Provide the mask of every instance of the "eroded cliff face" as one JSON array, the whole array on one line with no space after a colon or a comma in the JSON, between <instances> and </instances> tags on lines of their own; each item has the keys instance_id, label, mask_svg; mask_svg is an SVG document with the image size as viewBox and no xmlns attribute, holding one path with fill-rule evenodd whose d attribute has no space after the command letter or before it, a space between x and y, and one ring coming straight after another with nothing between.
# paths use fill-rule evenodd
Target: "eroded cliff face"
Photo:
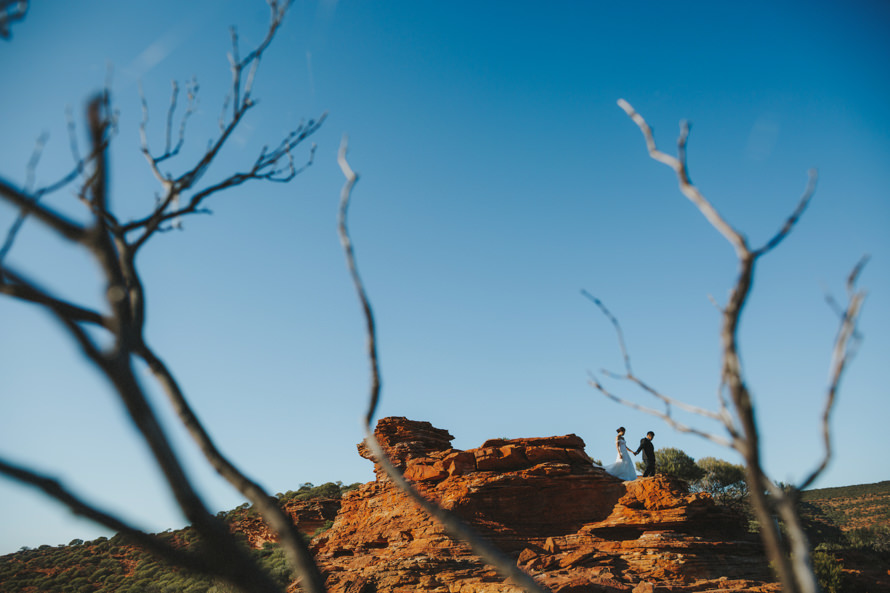
<instances>
[{"instance_id":1,"label":"eroded cliff face","mask_svg":"<svg viewBox=\"0 0 890 593\"><path fill-rule=\"evenodd\" d=\"M759 542L746 533L741 518L716 506L706 494L689 494L682 483L660 476L625 483L608 475L585 455L583 440L574 435L552 437L487 441L480 448L463 451L451 449L451 434L430 424L399 418L383 418L374 433L390 457L422 494L462 517L554 593L631 592L635 593L680 592L780 591L772 579ZM465 545L453 542L442 528L387 479L375 461L376 480L344 496L333 527L314 540L313 549L333 593L411 592L424 591L493 593L519 591L484 564ZM358 453L374 462L372 454L361 444Z\"/></svg>"},{"instance_id":2,"label":"eroded cliff face","mask_svg":"<svg viewBox=\"0 0 890 593\"><path fill-rule=\"evenodd\" d=\"M316 531L335 519L342 503L336 498L319 498L305 501L289 501L284 504L284 510L292 519L299 530L304 534L311 537ZM246 537L248 544L254 548L261 548L268 542L278 542L278 536L271 530L257 513L244 513L229 520L230 529L234 532L242 534Z\"/></svg>"}]
</instances>

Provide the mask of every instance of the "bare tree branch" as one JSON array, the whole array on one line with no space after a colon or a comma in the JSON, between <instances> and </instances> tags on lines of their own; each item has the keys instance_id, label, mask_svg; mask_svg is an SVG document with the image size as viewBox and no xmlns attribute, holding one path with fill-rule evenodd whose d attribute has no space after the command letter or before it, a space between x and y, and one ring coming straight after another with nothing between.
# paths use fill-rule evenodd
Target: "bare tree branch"
<instances>
[{"instance_id":1,"label":"bare tree branch","mask_svg":"<svg viewBox=\"0 0 890 593\"><path fill-rule=\"evenodd\" d=\"M811 169L808 173L808 182L805 190L795 209L786 221L782 228L762 247L754 252L757 257L761 256L776 247L790 232L796 224L808 206L815 191L818 175L816 169Z\"/></svg>"},{"instance_id":2,"label":"bare tree branch","mask_svg":"<svg viewBox=\"0 0 890 593\"><path fill-rule=\"evenodd\" d=\"M233 76L232 89L233 121L240 117L239 113L248 108L252 105L251 95L252 87L256 72L263 54L269 46L282 22L287 11L292 4L294 0L267 0L271 12L270 21L270 26L263 41L242 60L239 56L239 46L237 32L234 26L231 30L233 48L230 60ZM241 77L245 69L248 69L248 80L242 87Z\"/></svg>"},{"instance_id":3,"label":"bare tree branch","mask_svg":"<svg viewBox=\"0 0 890 593\"><path fill-rule=\"evenodd\" d=\"M645 406L638 404L631 400L620 397L610 391L599 381L591 373L588 383L606 397L624 406L650 415L660 419L679 432L694 434L719 445L728 447L731 446L731 442L710 432L703 431L689 425L679 422L671 415L670 410L664 412Z\"/></svg>"},{"instance_id":4,"label":"bare tree branch","mask_svg":"<svg viewBox=\"0 0 890 593\"><path fill-rule=\"evenodd\" d=\"M810 559L808 542L796 510L797 489L786 491L776 486L764 473L760 457L759 436L751 394L745 380L738 347L738 329L742 313L751 290L757 260L780 244L793 229L806 209L814 193L817 176L815 171L810 171L808 184L796 207L776 234L758 249L751 249L744 235L729 224L691 182L686 161L686 149L690 126L682 121L678 141L678 157L673 157L658 150L651 128L626 100L620 99L618 104L642 132L651 158L668 166L675 172L681 192L693 202L706 219L734 247L739 263L738 275L726 305L721 308L721 381L717 396L722 410L716 414L690 406L682 408L708 418L721 420L732 440L723 443L739 452L745 460L748 489L765 547L787 593L814 593L818 588ZM841 316L841 326L835 341L828 391L823 413L822 426L825 454L819 465L803 483L803 487L810 485L826 467L831 457L829 421L842 375L859 341L856 324L865 293L855 291L855 281L864 264L862 260L854 269L848 281L849 303ZM666 404L665 413L641 406L610 393L593 377L591 384L609 398L661 418L676 429L694 433L719 443L715 435L680 425L671 417L670 406L680 407L677 401L666 397L636 378L631 369L624 339L616 319L598 300L585 293L615 326L626 369L625 376L612 375L633 382ZM773 518L777 513L786 525L784 538ZM724 391L733 407L730 413Z\"/></svg>"},{"instance_id":5,"label":"bare tree branch","mask_svg":"<svg viewBox=\"0 0 890 593\"><path fill-rule=\"evenodd\" d=\"M195 81L188 87L189 103L181 121L179 135L176 145L172 146L172 123L177 102L178 86L174 84L166 121L165 152L158 156L152 156L147 136L148 102L142 94L143 118L140 130L142 151L153 173L162 186L162 194L153 212L146 217L129 222L122 227L125 234L137 232L142 233L131 243L137 252L154 233L168 228L163 225L172 220L175 227L185 215L208 212L202 203L212 195L251 180L260 180L287 183L313 163L314 147L310 148L308 161L301 167L295 167L293 150L320 128L327 114L301 124L284 137L272 151L264 147L250 169L232 175L201 189L195 189L246 114L256 103L251 97L253 81L263 55L277 32L292 1L268 0L271 14L270 23L265 36L258 46L241 59L237 31L233 28L231 33L233 48L229 57L232 74L231 89L225 100L219 123L220 132L218 137L210 141L204 155L190 168L176 176L160 171L160 163L178 155L183 143L186 122L194 109L194 100L198 87ZM231 101L232 108L231 119L226 119L225 110ZM181 201L187 201L187 205L180 207ZM247 70L246 81L243 76Z\"/></svg>"},{"instance_id":6,"label":"bare tree branch","mask_svg":"<svg viewBox=\"0 0 890 593\"><path fill-rule=\"evenodd\" d=\"M80 308L70 306L47 294L28 298L33 302L38 302L53 313L79 345L84 355L97 366L115 387L135 424L149 446L183 512L209 546L211 553L206 561L213 562L213 573L246 590L277 591L276 587L240 548L220 521L209 513L188 480L158 420L151 409L135 375L126 352L126 340L121 337L129 332L122 328L126 320L118 318L104 324L115 334L116 345L104 352L79 325L85 315ZM40 487L62 502L84 510L49 482L39 480L36 473L4 463L0 470L11 478ZM106 523L106 517L85 510L84 515L115 529L113 523ZM123 526L125 535L136 537L139 543L144 543L144 539L132 533L132 529ZM196 569L195 560L189 560L184 566ZM156 546L149 545L149 551L155 551Z\"/></svg>"},{"instance_id":7,"label":"bare tree branch","mask_svg":"<svg viewBox=\"0 0 890 593\"><path fill-rule=\"evenodd\" d=\"M293 165L292 152L297 146L318 130L326 118L326 113L317 120L312 120L293 131L271 152L264 149L248 171L231 174L221 181L197 191L190 197L186 206L179 208L168 208L177 203L183 192L191 189L190 185L184 185L180 178L172 180L166 178L161 181L165 191L165 196L150 216L121 225L124 234L142 231L141 235L132 243L134 250L141 248L156 231L163 230L163 223L192 214L209 212L202 206L206 199L224 190L238 186L248 181L257 180L286 183L302 172L314 162L315 147L310 148L308 161L302 166L298 168ZM208 159L207 167L215 156L216 152L205 154L202 161ZM288 163L282 169L278 164L284 159ZM192 183L197 178L189 178L188 183Z\"/></svg>"},{"instance_id":8,"label":"bare tree branch","mask_svg":"<svg viewBox=\"0 0 890 593\"><path fill-rule=\"evenodd\" d=\"M614 378L631 381L645 391L663 402L667 406L664 415L648 408L643 408L629 402L627 404L640 410L648 410L666 421L679 430L686 432L694 432L705 437L705 434L677 422L672 418L670 410L673 407L713 420L725 422L726 418L723 414L688 404L665 395L652 387L635 375L631 367L629 354L626 345L622 329L618 320L605 306L602 301L585 290L581 290L582 295L591 300L610 321L615 330L625 366L625 374L619 374L604 370L602 372ZM599 382L592 378L593 386L615 401L623 402L624 400L606 391ZM708 434L709 439L724 445L728 444L726 440ZM730 424L726 428L733 434L733 428Z\"/></svg>"},{"instance_id":9,"label":"bare tree branch","mask_svg":"<svg viewBox=\"0 0 890 593\"><path fill-rule=\"evenodd\" d=\"M861 339L856 327L860 311L865 299L866 293L856 289L856 282L869 257L864 255L853 269L847 281L848 304L841 316L840 325L834 344L830 366L829 381L822 417L822 432L824 455L818 466L801 484L798 489L803 490L809 487L826 469L832 457L830 422L841 380L849 363L855 355Z\"/></svg>"},{"instance_id":10,"label":"bare tree branch","mask_svg":"<svg viewBox=\"0 0 890 593\"><path fill-rule=\"evenodd\" d=\"M250 501L272 530L277 534L291 565L295 568L303 589L309 593L320 593L325 591L324 581L305 541L293 522L270 495L258 484L246 476L220 452L187 401L172 373L147 345L142 344L138 350L139 356L148 364L149 368L165 391L182 423L199 447L212 467Z\"/></svg>"},{"instance_id":11,"label":"bare tree branch","mask_svg":"<svg viewBox=\"0 0 890 593\"><path fill-rule=\"evenodd\" d=\"M10 25L15 22L23 20L27 13L29 5L29 0L0 0L0 38L7 39L11 39L11 34Z\"/></svg>"},{"instance_id":12,"label":"bare tree branch","mask_svg":"<svg viewBox=\"0 0 890 593\"><path fill-rule=\"evenodd\" d=\"M39 305L56 312L60 315L78 324L82 323L91 324L108 329L108 320L99 313L88 308L56 298L43 289L8 267L0 266L0 294L4 294L21 301Z\"/></svg>"},{"instance_id":13,"label":"bare tree branch","mask_svg":"<svg viewBox=\"0 0 890 593\"><path fill-rule=\"evenodd\" d=\"M41 205L31 196L16 188L6 180L0 179L0 195L15 207L19 208L23 216L32 215L67 239L74 241L80 241L85 232L84 228L66 217L48 208Z\"/></svg>"},{"instance_id":14,"label":"bare tree branch","mask_svg":"<svg viewBox=\"0 0 890 593\"><path fill-rule=\"evenodd\" d=\"M157 556L184 568L205 574L212 575L216 573L216 567L212 566L206 559L171 546L155 536L145 533L119 518L86 502L72 493L57 480L0 458L0 472L10 478L41 490L48 496L67 506L74 514L84 517L122 535L135 544L153 553Z\"/></svg>"},{"instance_id":15,"label":"bare tree branch","mask_svg":"<svg viewBox=\"0 0 890 593\"><path fill-rule=\"evenodd\" d=\"M744 237L728 224L712 205L708 202L695 186L691 183L685 161L685 148L688 137L689 127L686 122L682 122L678 145L682 159L671 156L658 150L650 126L634 109L625 99L619 99L618 104L638 126L642 132L651 158L668 166L677 174L681 192L691 201L695 204L712 226L716 229L735 247L737 252L747 251L747 246Z\"/></svg>"},{"instance_id":16,"label":"bare tree branch","mask_svg":"<svg viewBox=\"0 0 890 593\"><path fill-rule=\"evenodd\" d=\"M600 299L592 295L587 291L582 289L581 294L592 301L609 320L612 324L616 332L620 350L623 358L627 376L633 375L628 352L621 327L617 319L605 306Z\"/></svg>"},{"instance_id":17,"label":"bare tree branch","mask_svg":"<svg viewBox=\"0 0 890 593\"><path fill-rule=\"evenodd\" d=\"M338 154L338 163L346 179L345 183L341 191L340 204L338 215L338 227L341 244L345 253L349 272L360 302L366 323L367 349L370 366L370 395L368 408L364 420L366 430L371 427L379 400L382 385L376 343L376 330L373 312L357 267L354 250L348 228L348 212L351 201L351 192L359 177L351 168L346 158L348 146L348 140L344 135Z\"/></svg>"},{"instance_id":18,"label":"bare tree branch","mask_svg":"<svg viewBox=\"0 0 890 593\"><path fill-rule=\"evenodd\" d=\"M36 174L36 170L45 147L48 140L48 133L43 133L38 138L33 151L26 168L26 176L25 191L29 193L33 192L35 184Z\"/></svg>"},{"instance_id":19,"label":"bare tree branch","mask_svg":"<svg viewBox=\"0 0 890 593\"><path fill-rule=\"evenodd\" d=\"M431 516L440 522L452 538L467 543L474 553L512 582L531 593L549 593L549 589L541 585L516 565L515 561L493 546L457 517L421 495L392 463L374 436L372 422L379 402L382 383L376 345L376 332L373 311L357 266L353 244L348 229L348 212L353 188L359 176L351 169L346 157L349 142L344 136L338 154L338 162L346 180L341 191L338 224L340 238L346 258L348 269L360 302L366 323L367 351L371 370L369 404L364 420L365 443L372 452L375 459L394 483Z\"/></svg>"},{"instance_id":20,"label":"bare tree branch","mask_svg":"<svg viewBox=\"0 0 890 593\"><path fill-rule=\"evenodd\" d=\"M51 184L35 189L36 179L36 167L47 137L42 135L27 167L27 179L25 188L21 189L16 188L7 181L0 179L0 196L5 197L11 204L19 206L19 213L8 231L3 244L0 248L0 275L2 275L3 262L12 248L18 233L29 215L33 214L40 220L70 240L79 241L83 229L75 222L49 208L42 207L39 203L45 196L53 193L73 183L96 157L95 149L85 160L81 158L77 145L75 125L69 111L68 120L69 144L75 164L73 168L61 178ZM104 150L110 141L115 129L113 120L107 128L105 136L96 150Z\"/></svg>"},{"instance_id":21,"label":"bare tree branch","mask_svg":"<svg viewBox=\"0 0 890 593\"><path fill-rule=\"evenodd\" d=\"M291 3L271 0L272 20L260 47L251 52L239 69L249 68L245 90L232 119L200 159L178 177L162 173L159 164L179 155L184 142L186 123L193 111L197 83L187 85L188 105L180 121L178 137L173 141L173 124L177 107L178 87L174 85L165 123L164 153L153 157L147 139L148 107L142 93L143 120L140 127L143 154L165 192L148 216L127 226L119 224L109 199L107 147L116 125L107 90L89 101L87 114L91 151L87 158L81 160L70 116L68 126L75 169L54 185L32 191L36 156L30 161L28 186L24 191L0 178L0 197L21 211L0 254L0 293L39 306L55 315L86 357L107 378L123 402L134 425L152 453L178 505L206 545L206 551L200 556L181 556L179 565L206 570L244 591L272 592L279 590L269 576L253 561L222 521L210 513L193 486L151 406L134 368L134 357L142 358L167 394L185 426L198 443L211 465L254 504L270 526L278 535L303 588L312 593L324 592L324 582L300 532L271 496L239 470L221 454L193 412L171 372L144 341L145 291L135 262L138 249L167 221L186 213L201 212L200 203L209 196L252 179L287 183L313 162L314 146L304 167L294 165L294 149L319 128L324 118L311 120L290 132L272 149L264 148L247 172L232 174L220 182L195 192L194 187L218 155L253 103L249 96L258 61L270 43ZM58 298L4 265L2 257L12 245L24 218L32 214L53 232L86 250L99 265L104 286L106 313ZM89 209L89 222L84 226L39 203L41 197L74 181L80 175L85 179L76 194ZM33 472L5 464L0 473L48 490L57 500L80 507L58 487ZM176 201L183 192L194 192L187 208L179 208ZM108 333L98 342L86 327L92 326ZM117 525L95 508L88 516ZM127 236L134 231L141 232L133 242ZM133 530L122 525L121 530L128 535Z\"/></svg>"},{"instance_id":22,"label":"bare tree branch","mask_svg":"<svg viewBox=\"0 0 890 593\"><path fill-rule=\"evenodd\" d=\"M105 353L95 349L85 350L85 354L101 369L116 388L137 428L150 448L169 486L181 509L208 546L208 552L225 562L223 577L245 590L277 591L275 584L249 557L229 533L225 525L210 513L191 484L157 417L149 405L132 367L132 356L140 354L144 316L142 309L144 300L142 287L135 269L134 254L115 228L109 226L105 214L108 210L106 177L107 161L103 152L98 155L87 193L95 214L95 221L83 242L100 264L106 280L107 301L112 312L114 344ZM106 124L107 94L91 101L88 112L91 134L94 144L101 138Z\"/></svg>"},{"instance_id":23,"label":"bare tree branch","mask_svg":"<svg viewBox=\"0 0 890 593\"><path fill-rule=\"evenodd\" d=\"M45 146L48 139L48 134L42 134L38 139L35 149L27 166L27 171L24 192L31 195L31 201L35 203L39 200L39 196L34 196L33 192L36 178L36 169ZM27 211L21 210L8 231L4 244L0 248L0 266L11 248L19 231L23 225L27 217Z\"/></svg>"}]
</instances>

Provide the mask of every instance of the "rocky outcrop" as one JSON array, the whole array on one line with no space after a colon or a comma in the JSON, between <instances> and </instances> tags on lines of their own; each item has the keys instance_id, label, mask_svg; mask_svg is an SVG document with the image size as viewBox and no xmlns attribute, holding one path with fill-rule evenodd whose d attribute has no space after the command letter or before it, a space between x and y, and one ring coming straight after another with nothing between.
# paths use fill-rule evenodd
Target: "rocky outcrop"
<instances>
[{"instance_id":1,"label":"rocky outcrop","mask_svg":"<svg viewBox=\"0 0 890 593\"><path fill-rule=\"evenodd\" d=\"M340 508L340 498L317 498L312 500L287 501L283 506L284 510L291 518L296 526L303 534L311 537L320 529L331 523L335 519ZM262 548L266 542L278 542L279 538L267 525L257 512L233 512L227 520L231 531L245 536L249 545L254 548Z\"/></svg>"},{"instance_id":2,"label":"rocky outcrop","mask_svg":"<svg viewBox=\"0 0 890 593\"><path fill-rule=\"evenodd\" d=\"M427 423L387 417L379 422L374 434L391 459L422 494L463 518L554 593L628 592L632 593L729 591L780 591L772 581L760 544L746 532L741 518L715 505L707 495L688 493L683 483L661 476L622 482L595 466L585 452L583 439L573 435L542 438L488 440L479 448L463 451L452 449L450 434ZM345 495L332 528L315 539L312 545L332 592L356 593L425 591L491 593L519 591L482 562L463 544L452 541L438 523L431 519L387 478L375 461L375 481ZM372 453L362 444L358 453L374 462Z\"/></svg>"}]
</instances>

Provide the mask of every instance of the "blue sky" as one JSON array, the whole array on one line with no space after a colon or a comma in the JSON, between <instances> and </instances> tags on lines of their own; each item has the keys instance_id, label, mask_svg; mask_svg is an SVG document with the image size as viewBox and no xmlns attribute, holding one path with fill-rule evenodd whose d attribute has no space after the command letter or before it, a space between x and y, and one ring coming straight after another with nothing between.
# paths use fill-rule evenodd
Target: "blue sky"
<instances>
[{"instance_id":1,"label":"blue sky","mask_svg":"<svg viewBox=\"0 0 890 593\"><path fill-rule=\"evenodd\" d=\"M719 316L708 297L723 303L737 273L732 249L679 193L671 171L648 158L640 132L615 104L623 96L648 119L662 148L673 153L680 119L693 122L688 155L693 180L726 218L757 244L771 237L797 203L813 166L820 176L816 197L795 232L761 263L741 330L743 360L758 408L766 466L774 480L797 481L815 466L820 450L819 420L837 319L825 302L827 292L841 298L847 273L865 252L873 256L860 281L869 294L859 327L865 340L846 378L833 422L836 456L817 487L890 480L887 387L882 378L890 346L890 202L890 78L888 74L890 8L883 2L626 3L296 2L260 69L254 93L259 101L209 177L246 164L303 119L330 113L318 135L315 165L289 185L245 185L210 202L213 215L186 218L183 232L162 234L143 251L140 266L148 288L148 338L174 371L220 448L274 494L308 482L372 480L371 464L355 453L368 389L363 324L336 235L336 204L343 179L335 160L341 136L350 135L350 163L360 175L351 212L353 240L377 317L384 386L380 414L426 420L453 433L457 448L478 447L486 438L579 434L593 457L612 460L614 428L625 425L631 441L654 429L657 446L738 461L734 454L607 400L587 385L588 371L622 368L612 327L579 292L594 292L621 320L637 374L667 393L700 406L716 406ZM22 185L35 141L45 131L50 137L37 171L37 184L51 183L71 167L65 112L70 106L79 122L84 102L109 79L121 126L112 150L112 200L124 219L149 210L158 189L139 152L140 80L150 104L153 145L159 146L171 81L199 77L201 103L189 126L186 156L199 154L214 132L228 78L229 25L236 24L245 48L262 38L269 13L261 0L135 3L38 1L0 49L1 176ZM46 314L2 298L0 455L58 477L78 493L151 531L180 527L183 521L112 392ZM0 553L108 534L18 484L0 480ZM32 220L19 237L8 261L67 298L99 306L96 271L83 255L49 237ZM160 410L211 507L221 510L240 505L241 497L208 471L156 392ZM78 201L63 190L47 203L81 217ZM0 224L7 229L15 213L0 204ZM620 384L611 387L646 404L645 397Z\"/></svg>"}]
</instances>

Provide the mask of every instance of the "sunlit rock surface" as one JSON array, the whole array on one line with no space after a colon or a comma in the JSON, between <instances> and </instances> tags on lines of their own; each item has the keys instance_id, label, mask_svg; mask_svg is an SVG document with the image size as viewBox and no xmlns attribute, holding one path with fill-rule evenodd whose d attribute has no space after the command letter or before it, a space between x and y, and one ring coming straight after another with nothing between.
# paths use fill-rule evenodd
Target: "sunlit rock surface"
<instances>
[{"instance_id":1,"label":"sunlit rock surface","mask_svg":"<svg viewBox=\"0 0 890 593\"><path fill-rule=\"evenodd\" d=\"M706 494L689 494L682 483L662 476L623 483L593 464L584 451L584 441L576 435L487 441L479 448L463 451L451 449L451 434L430 424L401 418L383 418L374 433L390 457L422 494L457 514L514 559L516 563L554 593L630 592L634 593L767 591L778 592L758 540L746 532L742 518L716 506ZM439 591L453 593L519 591L476 557L466 545L453 542L441 527L387 479L375 461L376 480L344 495L332 528L314 539L313 548L332 593L351 593ZM358 453L374 462L371 452L361 443Z\"/></svg>"}]
</instances>

